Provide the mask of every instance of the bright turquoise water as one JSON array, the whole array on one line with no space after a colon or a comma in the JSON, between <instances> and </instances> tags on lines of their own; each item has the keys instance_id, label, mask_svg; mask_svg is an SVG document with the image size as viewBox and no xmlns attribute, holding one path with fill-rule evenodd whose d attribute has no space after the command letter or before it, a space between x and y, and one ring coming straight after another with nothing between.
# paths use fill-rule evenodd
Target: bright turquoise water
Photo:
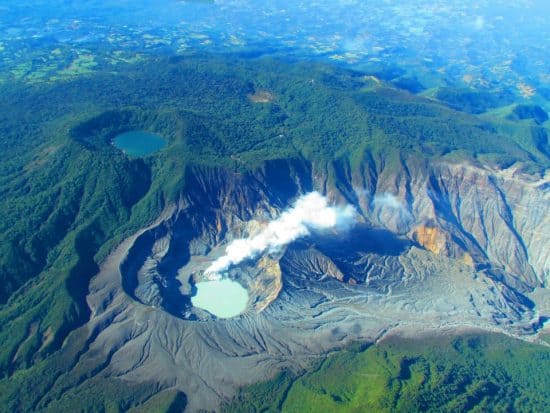
<instances>
[{"instance_id":1,"label":"bright turquoise water","mask_svg":"<svg viewBox=\"0 0 550 413\"><path fill-rule=\"evenodd\" d=\"M114 146L123 151L128 155L134 157L139 157L148 155L156 152L166 146L167 143L164 139L157 135L149 132L141 131L129 131L116 136L113 141Z\"/></svg>"},{"instance_id":2,"label":"bright turquoise water","mask_svg":"<svg viewBox=\"0 0 550 413\"><path fill-rule=\"evenodd\" d=\"M197 291L196 295L191 298L192 304L209 312L220 318L228 318L236 316L242 313L246 308L248 300L248 294L246 289L242 287L239 283L228 279L216 281L208 281L200 282L196 284Z\"/></svg>"}]
</instances>

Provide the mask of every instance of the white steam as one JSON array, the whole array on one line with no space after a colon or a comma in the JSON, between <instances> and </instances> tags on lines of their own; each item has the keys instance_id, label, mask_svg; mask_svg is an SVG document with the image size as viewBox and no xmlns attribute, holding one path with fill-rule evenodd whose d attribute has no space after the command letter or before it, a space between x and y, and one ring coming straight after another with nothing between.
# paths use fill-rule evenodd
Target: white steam
<instances>
[{"instance_id":1,"label":"white steam","mask_svg":"<svg viewBox=\"0 0 550 413\"><path fill-rule=\"evenodd\" d=\"M300 197L293 206L285 211L276 219L272 221L258 234L253 237L233 240L226 248L225 255L217 259L206 269L205 273L213 278L235 265L249 258L253 258L266 251L276 251L295 240L309 234L311 229L319 230L337 228L344 229L354 224L356 217L356 211L351 205L341 206L329 206L327 199L317 192L311 192Z\"/></svg>"},{"instance_id":2,"label":"white steam","mask_svg":"<svg viewBox=\"0 0 550 413\"><path fill-rule=\"evenodd\" d=\"M407 209L400 199L398 199L395 195L386 192L375 196L372 202L374 207L380 208L382 210L385 208L391 209L393 213L397 213L401 219L412 219L411 213Z\"/></svg>"},{"instance_id":3,"label":"white steam","mask_svg":"<svg viewBox=\"0 0 550 413\"><path fill-rule=\"evenodd\" d=\"M382 206L388 207L394 209L404 209L404 208L400 201L397 197L390 193L383 193L380 195L375 195L373 202L374 206L384 207Z\"/></svg>"}]
</instances>

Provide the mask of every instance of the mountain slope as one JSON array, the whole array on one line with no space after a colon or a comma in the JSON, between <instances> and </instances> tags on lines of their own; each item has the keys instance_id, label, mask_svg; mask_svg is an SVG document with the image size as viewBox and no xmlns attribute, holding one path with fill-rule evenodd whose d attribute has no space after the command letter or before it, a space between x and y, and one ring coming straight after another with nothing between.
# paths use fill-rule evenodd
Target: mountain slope
<instances>
[{"instance_id":1,"label":"mountain slope","mask_svg":"<svg viewBox=\"0 0 550 413\"><path fill-rule=\"evenodd\" d=\"M535 288L546 291L549 273L548 234L541 230L548 222L548 157L529 136L503 133L502 124L453 111L438 103L399 92L356 73L319 65L285 63L269 59L248 61L195 56L174 59L161 59L126 68L119 73L101 73L64 83L5 91L11 98L2 116L25 120L24 114L35 114L30 124L10 121L3 136L12 157L5 165L1 188L5 218L2 230L1 299L8 302L0 309L2 404L24 410L69 407L77 389L109 387L113 377L126 377L125 384L144 386L142 397L118 404L126 407L141 403L164 388L186 393L192 409L202 404L214 408L244 383L244 371L255 371L246 380L267 378L264 369L286 368L290 356L305 366L309 358L358 339L373 340L406 317L405 326L419 323L427 329L446 325L461 312L456 325L480 325L516 334L533 334L548 315L530 297ZM179 270L214 255L233 237L249 234L251 222L261 223L277 215L298 195L316 189L335 202L351 202L362 215L357 241L316 238L289 247L281 256L261 261L272 268L269 286L284 285L279 294L253 287L261 305L228 325L190 308L189 296L166 287L189 282L175 277ZM154 131L169 140L169 147L146 159L129 159L109 143L117 133L134 129ZM234 373L230 382L222 383L194 361L194 353L225 362ZM389 207L376 200L388 194L397 198L399 207ZM266 276L251 266L242 277L244 281ZM319 337L319 348L306 345L311 330ZM314 274L331 270L336 277L318 280ZM356 307L370 313L369 317L346 314ZM276 336L293 325L288 342ZM134 326L140 316L149 321L142 330ZM396 248L382 249L367 241L371 239ZM178 352L182 341L193 351ZM230 343L231 350L220 350L221 342ZM205 345L208 335L221 341ZM151 256L159 265L148 267ZM363 307L365 298L374 308Z\"/></svg>"},{"instance_id":2,"label":"mountain slope","mask_svg":"<svg viewBox=\"0 0 550 413\"><path fill-rule=\"evenodd\" d=\"M271 382L262 383L242 391L237 398L226 407L226 411L268 412L329 411L339 412L372 411L388 412L399 411L545 411L550 394L546 385L549 375L546 369L550 355L548 348L528 344L498 335L468 334L460 337L448 336L419 340L391 337L376 345L363 349L359 348L341 352L322 360L316 368L298 377L288 373L279 376Z\"/></svg>"}]
</instances>

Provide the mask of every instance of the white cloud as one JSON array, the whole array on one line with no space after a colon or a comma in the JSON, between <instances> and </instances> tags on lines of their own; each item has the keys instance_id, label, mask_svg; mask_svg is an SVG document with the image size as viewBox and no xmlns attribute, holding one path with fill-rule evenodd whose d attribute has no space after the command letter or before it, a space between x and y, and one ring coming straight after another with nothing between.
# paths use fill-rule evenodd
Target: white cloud
<instances>
[{"instance_id":1,"label":"white cloud","mask_svg":"<svg viewBox=\"0 0 550 413\"><path fill-rule=\"evenodd\" d=\"M394 195L390 193L382 193L379 195L375 195L373 202L374 207L377 207L381 209L388 208L399 214L402 219L408 219L412 217L410 213L402 202Z\"/></svg>"},{"instance_id":2,"label":"white cloud","mask_svg":"<svg viewBox=\"0 0 550 413\"><path fill-rule=\"evenodd\" d=\"M483 16L477 16L474 22L474 26L476 30L481 30L484 28L485 22Z\"/></svg>"},{"instance_id":3,"label":"white cloud","mask_svg":"<svg viewBox=\"0 0 550 413\"><path fill-rule=\"evenodd\" d=\"M383 206L395 209L400 209L404 208L400 201L392 194L390 193L383 193L380 195L376 195L374 198L373 202L374 206L383 207Z\"/></svg>"}]
</instances>

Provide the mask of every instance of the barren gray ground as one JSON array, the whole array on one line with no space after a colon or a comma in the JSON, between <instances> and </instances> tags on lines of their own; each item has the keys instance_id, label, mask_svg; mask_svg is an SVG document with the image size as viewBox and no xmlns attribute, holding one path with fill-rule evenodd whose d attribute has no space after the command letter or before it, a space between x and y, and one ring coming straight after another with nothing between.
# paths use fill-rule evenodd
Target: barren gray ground
<instances>
[{"instance_id":1,"label":"barren gray ground","mask_svg":"<svg viewBox=\"0 0 550 413\"><path fill-rule=\"evenodd\" d=\"M299 369L307 366L311 359L354 341L374 341L393 331L417 335L425 331L477 328L528 337L541 327L550 307L547 287L550 274L550 252L543 247L550 244L550 197L548 176L527 177L513 169L494 171L466 164L406 165L396 172L375 165L354 173L345 186L331 187L323 169L289 163L285 193L271 190L263 173L233 175L217 170L195 170L189 177L192 190L153 224L123 242L103 265L100 273L92 280L88 302L93 314L86 327L92 343L79 363L109 364L106 374L132 381L155 381L163 388L179 388L188 395L189 410L216 409L220 402L233 396L238 387L268 378L283 368ZM223 320L191 306L189 296L193 283L232 239L256 232L300 194L314 189L326 194L334 203L352 203L360 213L360 222L352 231L316 234L293 243L278 253L264 255L230 270L230 275L248 289L250 297L248 310L240 316ZM392 194L402 205L392 207L374 201L383 194Z\"/></svg>"}]
</instances>

